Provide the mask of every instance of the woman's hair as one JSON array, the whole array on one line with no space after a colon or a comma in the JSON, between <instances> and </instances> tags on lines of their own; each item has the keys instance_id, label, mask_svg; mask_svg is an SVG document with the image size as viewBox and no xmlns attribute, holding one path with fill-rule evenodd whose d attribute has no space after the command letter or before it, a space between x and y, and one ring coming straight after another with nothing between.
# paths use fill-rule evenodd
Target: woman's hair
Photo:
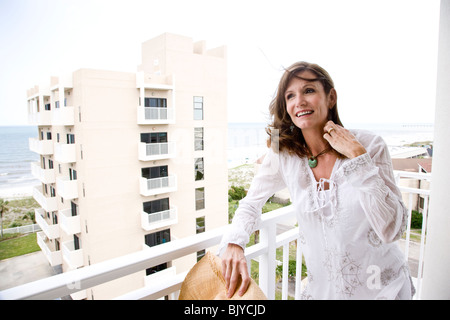
<instances>
[{"instance_id":1,"label":"woman's hair","mask_svg":"<svg viewBox=\"0 0 450 320\"><path fill-rule=\"evenodd\" d=\"M272 146L275 150L286 151L291 154L295 154L301 157L308 156L309 154L301 129L294 125L287 111L285 97L285 93L291 79L295 77L305 80L313 80L311 79L304 79L298 75L305 71L309 71L316 75L315 81L319 81L323 86L325 94L329 94L334 85L333 81L327 71L318 65L306 62L297 62L286 69L279 83L276 95L269 105L269 109L272 122L266 130L270 137L268 140L268 147ZM339 125L343 126L339 118L336 101L334 106L329 110L328 119Z\"/></svg>"}]
</instances>

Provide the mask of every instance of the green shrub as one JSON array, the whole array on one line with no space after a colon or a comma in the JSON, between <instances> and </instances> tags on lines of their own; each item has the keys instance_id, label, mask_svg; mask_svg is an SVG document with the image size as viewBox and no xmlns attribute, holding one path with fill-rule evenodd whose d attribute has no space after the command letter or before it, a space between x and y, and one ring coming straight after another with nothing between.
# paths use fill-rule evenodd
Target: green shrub
<instances>
[{"instance_id":1,"label":"green shrub","mask_svg":"<svg viewBox=\"0 0 450 320\"><path fill-rule=\"evenodd\" d=\"M417 211L416 210L412 210L411 219L411 228L417 229L421 229L422 227L422 223L423 215Z\"/></svg>"},{"instance_id":2,"label":"green shrub","mask_svg":"<svg viewBox=\"0 0 450 320\"><path fill-rule=\"evenodd\" d=\"M231 200L239 200L243 199L246 195L246 191L245 191L244 187L233 186L232 185L228 191L229 198L229 202L231 197Z\"/></svg>"},{"instance_id":3,"label":"green shrub","mask_svg":"<svg viewBox=\"0 0 450 320\"><path fill-rule=\"evenodd\" d=\"M296 275L296 260L289 260L289 264L288 277L295 277ZM280 265L276 267L276 274L277 278L281 278L282 276L283 269L283 265ZM302 277L306 276L306 271L307 271L306 267L302 262Z\"/></svg>"}]
</instances>

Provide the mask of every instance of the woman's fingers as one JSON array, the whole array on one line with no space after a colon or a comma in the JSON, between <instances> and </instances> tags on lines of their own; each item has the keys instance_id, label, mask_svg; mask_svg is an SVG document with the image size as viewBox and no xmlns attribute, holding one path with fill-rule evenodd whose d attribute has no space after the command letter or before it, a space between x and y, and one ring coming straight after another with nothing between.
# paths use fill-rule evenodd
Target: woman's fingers
<instances>
[{"instance_id":1,"label":"woman's fingers","mask_svg":"<svg viewBox=\"0 0 450 320\"><path fill-rule=\"evenodd\" d=\"M238 294L241 296L246 292L250 283L250 277L248 273L247 264L242 248L238 246L233 245L229 245L222 259L222 273L224 277L227 293L228 298L232 297L236 291L239 280L241 277L241 284L239 288Z\"/></svg>"},{"instance_id":2,"label":"woman's fingers","mask_svg":"<svg viewBox=\"0 0 450 320\"><path fill-rule=\"evenodd\" d=\"M337 125L333 121L328 121L324 127L324 133L323 137L328 141L333 148L337 151L350 159L366 153L365 148L359 143L351 132L341 126Z\"/></svg>"}]
</instances>

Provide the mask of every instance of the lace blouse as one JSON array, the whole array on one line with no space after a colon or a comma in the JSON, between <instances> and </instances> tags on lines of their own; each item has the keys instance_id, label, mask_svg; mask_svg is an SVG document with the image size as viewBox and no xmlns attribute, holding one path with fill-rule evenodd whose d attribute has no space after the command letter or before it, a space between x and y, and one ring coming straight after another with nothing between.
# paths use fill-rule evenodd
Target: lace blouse
<instances>
[{"instance_id":1,"label":"lace blouse","mask_svg":"<svg viewBox=\"0 0 450 320\"><path fill-rule=\"evenodd\" d=\"M245 248L251 234L258 229L262 206L276 192L286 187L289 189L294 209L297 217L300 234L299 245L302 245L308 274L308 285L302 293L302 298L309 299L410 299L414 293L407 262L396 241L400 238L406 228L407 211L402 201L401 194L395 183L390 155L387 147L382 138L367 131L359 130L350 130L365 148L367 153L353 159L337 159L329 179L321 179L317 182L305 159L282 152L278 153L269 150L245 198L241 200L229 231L223 237L219 251L221 253L228 243L233 243ZM324 190L325 182L329 184L329 190Z\"/></svg>"}]
</instances>

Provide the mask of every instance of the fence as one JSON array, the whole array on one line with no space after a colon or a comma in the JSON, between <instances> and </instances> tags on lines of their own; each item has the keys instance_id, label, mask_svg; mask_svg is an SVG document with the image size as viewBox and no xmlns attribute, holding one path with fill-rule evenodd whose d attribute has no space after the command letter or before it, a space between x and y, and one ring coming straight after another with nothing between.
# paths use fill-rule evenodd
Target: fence
<instances>
[{"instance_id":1,"label":"fence","mask_svg":"<svg viewBox=\"0 0 450 320\"><path fill-rule=\"evenodd\" d=\"M33 233L41 230L40 226L37 224L33 224L31 225L21 226L5 229L3 229L3 233L5 234L18 233Z\"/></svg>"}]
</instances>

